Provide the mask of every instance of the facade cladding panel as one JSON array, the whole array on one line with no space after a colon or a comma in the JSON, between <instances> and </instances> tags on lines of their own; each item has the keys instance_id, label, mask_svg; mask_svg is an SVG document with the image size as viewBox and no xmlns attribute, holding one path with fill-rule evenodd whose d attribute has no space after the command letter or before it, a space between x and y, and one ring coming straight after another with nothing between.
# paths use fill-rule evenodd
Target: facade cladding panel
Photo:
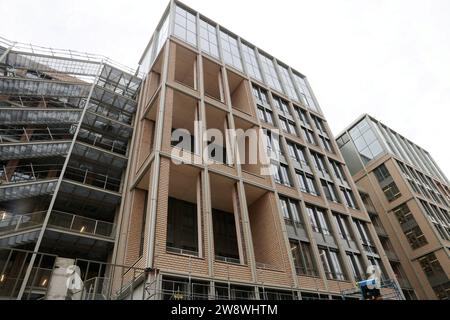
<instances>
[{"instance_id":1,"label":"facade cladding panel","mask_svg":"<svg viewBox=\"0 0 450 320\"><path fill-rule=\"evenodd\" d=\"M1 40L0 46L0 241L1 297L29 299L50 298L60 293L51 285L53 268L71 265L79 266L83 286L80 292L63 291L69 299L301 299L361 298L355 282L365 277L368 266L378 265L384 285L382 292L386 299L403 299L404 295L398 288L400 284L360 196L307 79L297 71L179 2L171 1L141 58L138 71L119 66L106 58L47 49L37 55L37 48ZM444 253L439 251L421 258L418 268L423 268L442 297L447 285L440 280L448 265L440 263ZM355 129L355 139L360 139L357 150L366 160L377 159L385 145L377 140L378 130ZM248 133L263 131L263 139L244 138L243 149L235 149L230 141L229 128ZM410 242L420 250L432 242L421 224L418 228L407 229ZM383 182L384 191L396 204L404 186L394 187L388 176ZM254 162L248 161L255 146L260 155ZM430 215L440 213L441 206L430 206ZM430 158L428 153L414 155L423 162ZM443 212L435 220L442 228ZM215 134L201 139L206 130ZM434 163L427 166L428 170L438 170ZM422 150L407 145L409 152Z\"/></svg>"},{"instance_id":2,"label":"facade cladding panel","mask_svg":"<svg viewBox=\"0 0 450 320\"><path fill-rule=\"evenodd\" d=\"M376 119L368 115L364 115L335 139L338 145L362 196L363 201L369 214L406 298L411 299L449 299L450 293L449 268L450 262L448 252L450 241L450 189L448 179L428 152Z\"/></svg>"}]
</instances>

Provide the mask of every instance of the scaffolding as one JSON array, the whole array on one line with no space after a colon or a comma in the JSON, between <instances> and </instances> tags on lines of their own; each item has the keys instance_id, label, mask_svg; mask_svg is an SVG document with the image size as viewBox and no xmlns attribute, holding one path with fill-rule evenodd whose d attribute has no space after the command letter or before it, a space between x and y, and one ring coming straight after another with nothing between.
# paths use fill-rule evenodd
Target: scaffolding
<instances>
[{"instance_id":1,"label":"scaffolding","mask_svg":"<svg viewBox=\"0 0 450 320\"><path fill-rule=\"evenodd\" d=\"M403 300L403 295L395 280L390 279L386 279L381 281L380 286L380 291L381 295L379 300ZM361 290L358 286L357 288L347 290L343 290L341 293L343 299L346 300L353 299L357 299L364 300L364 298Z\"/></svg>"},{"instance_id":2,"label":"scaffolding","mask_svg":"<svg viewBox=\"0 0 450 320\"><path fill-rule=\"evenodd\" d=\"M32 253L27 253L28 261L23 272L19 286L15 284L14 295L17 299L26 298L27 290L40 256L37 252L64 254L67 258L92 259L105 263L114 244L116 215L121 202L122 182L128 159L128 150L133 131L133 122L142 76L135 70L124 66L100 55L44 47L16 42L0 37L0 214L0 244L11 249L31 249ZM87 281L91 289L102 286L100 279ZM72 243L83 243L91 249L82 251Z\"/></svg>"}]
</instances>

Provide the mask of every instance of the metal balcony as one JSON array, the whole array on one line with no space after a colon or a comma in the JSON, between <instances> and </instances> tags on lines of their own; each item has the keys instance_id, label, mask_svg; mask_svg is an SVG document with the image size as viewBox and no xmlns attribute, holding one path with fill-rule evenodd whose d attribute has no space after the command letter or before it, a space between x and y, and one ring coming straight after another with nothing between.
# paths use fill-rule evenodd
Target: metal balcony
<instances>
[{"instance_id":1,"label":"metal balcony","mask_svg":"<svg viewBox=\"0 0 450 320\"><path fill-rule=\"evenodd\" d=\"M92 84L80 82L69 82L50 80L16 78L8 77L0 77L0 95L33 96L43 96L66 97L87 97L92 86Z\"/></svg>"},{"instance_id":2,"label":"metal balcony","mask_svg":"<svg viewBox=\"0 0 450 320\"><path fill-rule=\"evenodd\" d=\"M112 223L93 219L56 210L53 210L49 217L47 228L70 232L78 234L82 236L93 236L112 240L115 235L115 225ZM0 239L5 238L5 236L16 234L25 230L40 228L43 224L47 211L42 211L21 215L8 215L0 216Z\"/></svg>"},{"instance_id":3,"label":"metal balcony","mask_svg":"<svg viewBox=\"0 0 450 320\"><path fill-rule=\"evenodd\" d=\"M60 156L66 155L70 146L70 141L66 141L56 142L51 141L49 142L39 142L4 144L0 144L0 160L24 159L39 158L62 155Z\"/></svg>"},{"instance_id":4,"label":"metal balcony","mask_svg":"<svg viewBox=\"0 0 450 320\"><path fill-rule=\"evenodd\" d=\"M0 186L5 187L18 183L22 183L26 182L54 179L58 177L61 172L62 165L58 164L50 165L37 165L29 164L27 165L17 166L13 166L5 167L7 166L0 167Z\"/></svg>"},{"instance_id":5,"label":"metal balcony","mask_svg":"<svg viewBox=\"0 0 450 320\"><path fill-rule=\"evenodd\" d=\"M68 140L72 140L74 128L69 125L58 127L52 127L48 126L44 127L16 127L0 128L0 143L15 143L28 142L45 141Z\"/></svg>"},{"instance_id":6,"label":"metal balcony","mask_svg":"<svg viewBox=\"0 0 450 320\"><path fill-rule=\"evenodd\" d=\"M140 87L141 81L140 76L136 76L136 71L119 64L103 56L96 55L68 50L55 49L18 43L13 43L1 37L0 41L10 46L13 45L13 49L7 56L5 60L5 64L13 69L32 70L39 73L64 74L69 74L73 76L88 77L94 78L98 75L101 67L100 80L100 84L118 93L129 96L134 96Z\"/></svg>"},{"instance_id":7,"label":"metal balcony","mask_svg":"<svg viewBox=\"0 0 450 320\"><path fill-rule=\"evenodd\" d=\"M73 149L72 155L75 155L81 159L87 159L93 167L94 171L99 171L108 168L110 172L114 172L116 178L120 178L122 170L127 164L127 158L119 154L111 152L83 142L77 141ZM77 167L82 163L77 163L73 157L70 162L70 165Z\"/></svg>"},{"instance_id":8,"label":"metal balcony","mask_svg":"<svg viewBox=\"0 0 450 320\"><path fill-rule=\"evenodd\" d=\"M32 163L27 165L19 166L4 167L0 168L0 182L2 187L7 187L19 183L46 180L58 178L63 168L63 164L33 165ZM81 169L74 167L67 166L65 172L64 178L70 180L78 182L98 188L115 192L120 192L120 180L107 175L99 174L86 169Z\"/></svg>"},{"instance_id":9,"label":"metal balcony","mask_svg":"<svg viewBox=\"0 0 450 320\"><path fill-rule=\"evenodd\" d=\"M25 108L13 108L7 107L5 108L0 108L0 122L3 125L25 125L48 124L60 124L62 123L67 124L76 123L79 119L81 109L47 109Z\"/></svg>"},{"instance_id":10,"label":"metal balcony","mask_svg":"<svg viewBox=\"0 0 450 320\"><path fill-rule=\"evenodd\" d=\"M51 194L54 192L57 182L57 178L45 180L37 181L32 181L14 184L10 184L2 185L0 181L0 202L5 201L15 200L33 197L47 194Z\"/></svg>"}]
</instances>

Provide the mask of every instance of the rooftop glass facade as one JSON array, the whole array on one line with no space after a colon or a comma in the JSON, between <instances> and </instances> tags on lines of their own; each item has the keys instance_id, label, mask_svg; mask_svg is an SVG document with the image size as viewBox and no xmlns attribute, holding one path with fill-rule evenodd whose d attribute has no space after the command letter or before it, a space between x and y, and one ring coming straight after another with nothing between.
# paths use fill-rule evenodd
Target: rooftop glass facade
<instances>
[{"instance_id":1,"label":"rooftop glass facade","mask_svg":"<svg viewBox=\"0 0 450 320\"><path fill-rule=\"evenodd\" d=\"M373 160L387 153L393 154L405 162L418 168L425 173L448 184L449 182L445 175L428 152L407 139L377 120L367 115L365 115L347 130L336 138L340 148L352 174L355 174ZM357 153L357 157L353 156Z\"/></svg>"},{"instance_id":2,"label":"rooftop glass facade","mask_svg":"<svg viewBox=\"0 0 450 320\"><path fill-rule=\"evenodd\" d=\"M262 82L283 95L301 103L312 111L322 113L305 77L298 72L285 65L273 57L263 52L248 42L233 34L214 22L206 19L199 14L185 7L177 2L172 2L176 10L167 9L141 59L139 73L146 74L157 57L162 46L166 39L170 35L202 51L215 58L220 59L226 64L256 80Z\"/></svg>"}]
</instances>

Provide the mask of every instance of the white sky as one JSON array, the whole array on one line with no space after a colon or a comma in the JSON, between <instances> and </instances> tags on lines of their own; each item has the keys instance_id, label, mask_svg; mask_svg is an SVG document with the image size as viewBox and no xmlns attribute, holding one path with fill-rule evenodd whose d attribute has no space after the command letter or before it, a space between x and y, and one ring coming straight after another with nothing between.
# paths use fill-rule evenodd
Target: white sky
<instances>
[{"instance_id":1,"label":"white sky","mask_svg":"<svg viewBox=\"0 0 450 320\"><path fill-rule=\"evenodd\" d=\"M188 5L306 75L335 135L362 113L369 113L430 152L446 175L450 177L449 109L450 105L450 1L446 0L328 0L245 0L184 0ZM12 40L40 45L102 54L131 67L135 67L169 0L13 0L0 0L2 23L0 35Z\"/></svg>"}]
</instances>

